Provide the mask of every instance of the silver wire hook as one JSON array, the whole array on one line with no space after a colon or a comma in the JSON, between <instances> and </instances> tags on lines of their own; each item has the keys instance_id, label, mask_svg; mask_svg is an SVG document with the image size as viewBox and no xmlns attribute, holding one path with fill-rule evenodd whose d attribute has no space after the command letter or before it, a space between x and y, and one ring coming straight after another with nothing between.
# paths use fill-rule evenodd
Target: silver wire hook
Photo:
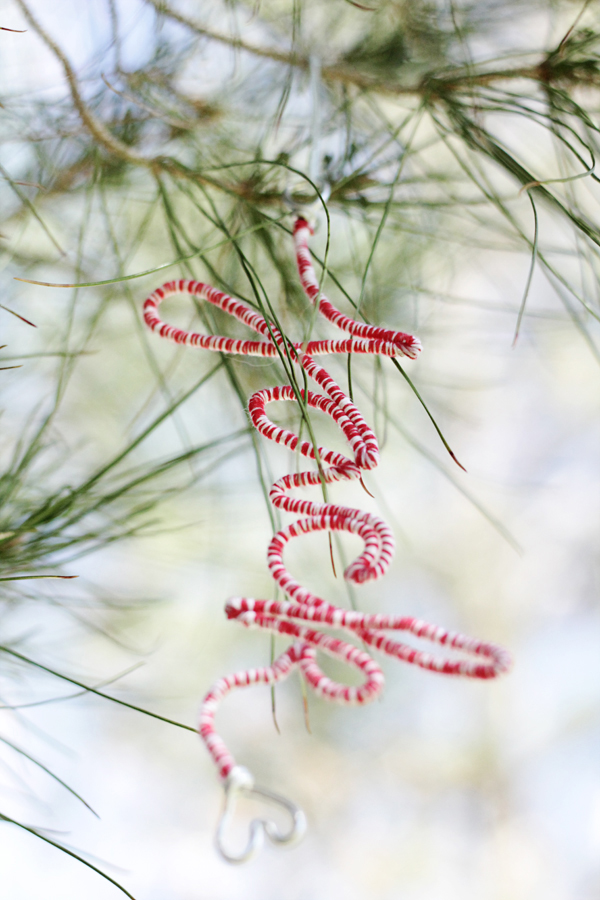
<instances>
[{"instance_id":1,"label":"silver wire hook","mask_svg":"<svg viewBox=\"0 0 600 900\"><path fill-rule=\"evenodd\" d=\"M294 216L302 216L314 227L322 203L327 203L331 193L331 184L323 168L321 153L321 138L322 134L321 123L321 100L320 96L322 63L320 56L312 52L309 56L309 80L311 115L310 120L310 148L308 164L308 175L310 180L317 188L321 196L317 196L307 203L297 203L292 197L289 185L285 187L282 197L283 201L290 209Z\"/></svg>"},{"instance_id":2,"label":"silver wire hook","mask_svg":"<svg viewBox=\"0 0 600 900\"><path fill-rule=\"evenodd\" d=\"M263 847L265 834L274 845L284 846L294 844L301 839L306 829L306 818L304 812L297 806L286 798L267 789L256 786L252 775L245 767L235 766L230 772L225 782L225 799L224 808L216 831L215 840L218 851L228 863L240 864L250 861ZM225 836L234 811L235 803L239 795L250 797L255 796L283 809L288 813L291 820L290 830L282 832L273 820L262 818L253 819L250 825L249 838L245 849L240 853L233 853L227 850Z\"/></svg>"},{"instance_id":3,"label":"silver wire hook","mask_svg":"<svg viewBox=\"0 0 600 900\"><path fill-rule=\"evenodd\" d=\"M321 169L320 145L321 141L321 112L320 95L321 73L321 59L317 54L311 53L309 57L309 77L310 85L311 107L309 171L309 176L314 183L318 185L322 174Z\"/></svg>"}]
</instances>

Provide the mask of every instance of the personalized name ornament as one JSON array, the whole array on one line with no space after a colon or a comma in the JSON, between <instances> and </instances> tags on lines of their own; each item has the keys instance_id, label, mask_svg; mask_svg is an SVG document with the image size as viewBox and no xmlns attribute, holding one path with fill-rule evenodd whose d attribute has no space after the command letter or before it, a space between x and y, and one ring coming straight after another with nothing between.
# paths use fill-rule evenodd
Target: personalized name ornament
<instances>
[{"instance_id":1,"label":"personalized name ornament","mask_svg":"<svg viewBox=\"0 0 600 900\"><path fill-rule=\"evenodd\" d=\"M225 789L225 806L216 834L217 847L227 862L247 862L259 850L266 835L274 844L291 844L302 836L307 823L301 810L285 798L255 784L250 772L238 764L215 729L214 718L220 702L235 688L281 682L298 667L308 685L321 698L346 705L364 704L378 697L385 683L381 668L365 650L325 633L320 626L346 631L363 644L402 661L437 673L489 680L509 670L510 657L503 648L408 616L369 614L337 608L302 586L286 569L283 559L285 545L293 538L314 531L348 531L363 538L364 552L343 572L346 579L357 584L376 579L386 572L394 552L394 538L388 526L377 516L359 509L293 498L289 492L296 488L360 479L362 471L375 469L379 460L378 440L353 402L314 357L350 353L415 358L421 349L419 339L408 334L357 322L340 312L320 291L308 247L311 230L305 218L297 218L293 231L298 270L303 289L320 314L350 336L343 339L289 343L275 326L250 307L208 285L192 280L172 280L156 290L144 303L144 320L151 330L176 343L237 355L277 357L283 350L324 392L300 391L304 406L327 413L340 428L351 448L351 458L312 443L270 421L265 410L272 401L299 401L291 385L258 390L249 400L250 421L263 436L318 462L318 469L284 476L273 484L269 496L274 507L302 517L277 533L270 542L267 559L271 575L287 599L278 601L235 597L226 604L226 616L249 628L255 627L291 637L291 645L269 666L233 673L218 680L205 696L200 713L199 732L216 765ZM187 293L212 303L256 332L262 340L245 340L187 332L162 322L157 313L160 302L170 296ZM251 823L248 844L240 854L226 849L226 834L236 797L247 794L283 808L290 816L290 828L283 832L270 819L256 819ZM364 681L358 688L337 683L323 673L316 658L318 650L359 669ZM464 654L461 658L436 655L413 647L394 638L401 631Z\"/></svg>"}]
</instances>

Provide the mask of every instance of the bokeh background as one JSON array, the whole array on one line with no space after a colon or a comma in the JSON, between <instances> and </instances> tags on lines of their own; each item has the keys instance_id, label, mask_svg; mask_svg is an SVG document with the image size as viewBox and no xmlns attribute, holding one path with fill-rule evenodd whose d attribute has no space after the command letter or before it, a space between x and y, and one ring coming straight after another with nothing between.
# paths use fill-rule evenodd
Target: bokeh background
<instances>
[{"instance_id":1,"label":"bokeh background","mask_svg":"<svg viewBox=\"0 0 600 900\"><path fill-rule=\"evenodd\" d=\"M0 839L1 896L15 900L117 897L118 888L42 839L46 837L101 868L139 900L320 900L328 897L421 900L589 900L600 897L600 640L598 542L600 535L597 185L586 171L598 121L595 4L380 3L371 11L344 2L174 3L169 9L141 0L2 2L0 25L26 33L2 32L2 304L35 323L36 329L0 308L4 365L22 367L2 372L3 574L77 574L78 580L4 582L0 643L30 659L0 655L0 814L6 817ZM310 205L312 188L286 164L330 187L331 230L317 203L314 250L328 259L327 293L346 311L361 297L370 319L419 334L425 350L405 368L468 474L454 465L409 385L387 360L353 362L354 396L381 439L382 463L366 480L374 501L355 485L334 486L333 499L381 512L399 543L389 575L356 591L361 610L409 613L505 645L514 656L514 670L496 683L467 683L382 660L387 680L383 699L364 709L335 708L309 697L311 734L307 732L297 678L276 690L277 733L268 688L240 691L225 702L217 722L236 756L262 782L305 808L310 830L301 845L285 852L267 848L251 866L228 867L212 847L222 790L197 735L79 690L35 664L192 727L201 696L219 675L269 660L270 638L227 622L222 609L228 596L272 597L265 556L272 527L261 484L296 468L295 456L250 436L243 402L251 392L285 377L269 361L235 361L227 368L211 355L177 349L144 332L139 311L146 295L167 278L190 273L256 301L249 270L294 339L304 338L312 318L295 282L287 196ZM350 602L343 580L332 575L326 537L316 533L290 546L285 560L305 585L342 606ZM47 38L59 44L77 75L81 100L133 155L129 160L91 135L68 88L65 67ZM227 319L205 319L174 300L165 307L171 321L234 333ZM535 83L535 66L557 54L566 74ZM13 276L60 283L114 282L72 290L17 283ZM118 280L198 251L193 261L124 282ZM476 82L476 75L527 67L530 76ZM481 151L490 134L521 170ZM328 422L314 418L317 435L329 446L343 446ZM360 543L345 535L335 554L353 558ZM18 748L84 797L99 818ZM346 359L330 360L330 372L345 385ZM295 410L281 408L273 416L298 427ZM80 517L56 504L80 496ZM425 76L446 80L434 97ZM518 340L513 338L525 292L526 303ZM82 489L111 460L110 473ZM233 840L243 841L243 813ZM223 175L222 163L245 164ZM160 159L153 168L132 157Z\"/></svg>"}]
</instances>

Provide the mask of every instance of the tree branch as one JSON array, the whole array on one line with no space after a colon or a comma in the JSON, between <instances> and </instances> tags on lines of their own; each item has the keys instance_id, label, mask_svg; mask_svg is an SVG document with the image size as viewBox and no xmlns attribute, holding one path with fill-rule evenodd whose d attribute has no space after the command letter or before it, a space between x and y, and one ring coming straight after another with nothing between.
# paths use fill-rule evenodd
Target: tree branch
<instances>
[{"instance_id":1,"label":"tree branch","mask_svg":"<svg viewBox=\"0 0 600 900\"><path fill-rule=\"evenodd\" d=\"M24 0L16 0L17 4L21 9L27 21L61 63L67 79L73 103L83 122L95 139L111 153L133 164L151 166L153 161L137 153L113 135L91 111L82 96L76 74L65 54L49 35L33 15Z\"/></svg>"},{"instance_id":2,"label":"tree branch","mask_svg":"<svg viewBox=\"0 0 600 900\"><path fill-rule=\"evenodd\" d=\"M548 54L538 64L509 69L478 73L474 73L470 70L452 76L436 77L426 77L412 85L403 85L366 74L348 66L340 64L321 67L321 76L324 81L353 85L362 90L372 90L380 93L394 95L418 95L448 92L491 84L500 81L525 79L547 84L553 81L570 81L574 84L600 84L600 73L587 70L584 66L572 66L567 70L560 66L553 67L550 63L552 54ZM158 13L178 22L197 34L239 50L305 71L309 70L309 58L297 53L283 51L272 47L261 47L247 42L239 38L215 31L171 8L165 0L144 0Z\"/></svg>"}]
</instances>

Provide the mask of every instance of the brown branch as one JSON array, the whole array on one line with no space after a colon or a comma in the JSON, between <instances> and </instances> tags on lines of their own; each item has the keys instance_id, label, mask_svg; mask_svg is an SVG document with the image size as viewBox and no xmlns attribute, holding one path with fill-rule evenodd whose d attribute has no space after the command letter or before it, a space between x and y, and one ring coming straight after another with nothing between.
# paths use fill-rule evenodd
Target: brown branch
<instances>
[{"instance_id":1,"label":"brown branch","mask_svg":"<svg viewBox=\"0 0 600 900\"><path fill-rule=\"evenodd\" d=\"M262 48L244 41L238 38L208 29L200 23L185 16L172 8L163 0L144 0L159 13L178 22L198 34L227 45L236 49L240 49L255 55L289 65L307 69L309 65L308 60L300 55L278 50L274 48Z\"/></svg>"},{"instance_id":2,"label":"brown branch","mask_svg":"<svg viewBox=\"0 0 600 900\"><path fill-rule=\"evenodd\" d=\"M276 49L271 47L267 48L248 43L239 38L209 29L200 23L171 8L164 0L144 0L159 13L178 22L197 34L239 50L289 66L309 71L309 58L296 53ZM375 89L387 93L413 95L420 92L420 87L406 87L392 83L384 82L376 78L357 71L346 65L322 66L321 75L324 81L352 84L362 89Z\"/></svg>"},{"instance_id":3,"label":"brown branch","mask_svg":"<svg viewBox=\"0 0 600 900\"><path fill-rule=\"evenodd\" d=\"M32 14L24 0L16 0L28 22L61 63L67 79L73 103L83 123L93 138L111 154L131 164L143 166L153 171L160 170L214 186L233 195L244 196L246 190L244 186L226 185L210 178L191 171L174 159L162 157L148 157L136 152L113 135L93 113L83 99L76 74L68 59L62 50L48 34Z\"/></svg>"},{"instance_id":4,"label":"brown branch","mask_svg":"<svg viewBox=\"0 0 600 900\"><path fill-rule=\"evenodd\" d=\"M362 90L374 90L380 93L395 95L416 95L449 92L476 86L483 86L498 81L524 79L547 83L554 80L566 80L567 76L565 71L552 72L546 57L536 65L474 74L470 72L436 78L425 78L414 85L404 85L377 78L343 64L322 66L321 77L326 81L353 85ZM239 50L292 67L308 71L310 63L307 56L271 47L261 47L247 42L239 38L215 31L171 8L165 0L144 0L158 13L178 22L197 34ZM575 83L596 84L600 82L600 75L574 69L569 72L569 80Z\"/></svg>"},{"instance_id":5,"label":"brown branch","mask_svg":"<svg viewBox=\"0 0 600 900\"><path fill-rule=\"evenodd\" d=\"M91 111L83 99L75 72L66 56L62 50L47 33L30 11L24 0L16 0L28 22L61 63L67 79L73 103L83 122L96 140L110 152L131 163L138 165L152 166L152 161L137 153L113 135Z\"/></svg>"}]
</instances>

